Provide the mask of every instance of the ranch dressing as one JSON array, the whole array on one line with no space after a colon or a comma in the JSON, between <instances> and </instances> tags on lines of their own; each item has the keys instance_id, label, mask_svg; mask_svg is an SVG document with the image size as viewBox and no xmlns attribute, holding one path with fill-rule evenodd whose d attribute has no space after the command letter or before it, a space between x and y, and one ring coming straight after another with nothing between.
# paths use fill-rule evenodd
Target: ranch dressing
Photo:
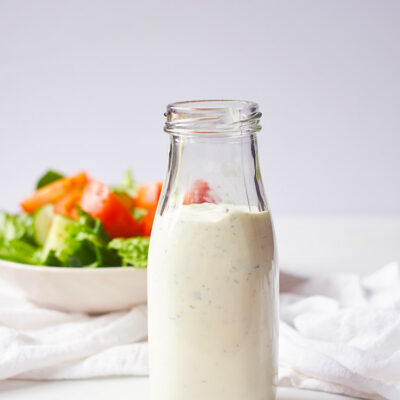
<instances>
[{"instance_id":1,"label":"ranch dressing","mask_svg":"<svg viewBox=\"0 0 400 400\"><path fill-rule=\"evenodd\" d=\"M252 207L235 205L202 203L185 205L156 216L151 238L149 257L148 281L150 366L151 400L275 400L277 321L276 299L277 295L273 232L269 213Z\"/></svg>"}]
</instances>

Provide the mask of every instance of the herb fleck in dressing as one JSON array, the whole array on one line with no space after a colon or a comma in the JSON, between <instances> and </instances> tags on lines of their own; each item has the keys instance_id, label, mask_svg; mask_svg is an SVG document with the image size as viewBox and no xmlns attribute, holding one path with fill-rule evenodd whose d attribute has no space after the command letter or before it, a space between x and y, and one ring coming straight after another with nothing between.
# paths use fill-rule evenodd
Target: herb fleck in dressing
<instances>
[{"instance_id":1,"label":"herb fleck in dressing","mask_svg":"<svg viewBox=\"0 0 400 400\"><path fill-rule=\"evenodd\" d=\"M204 203L187 205L161 216L157 216L152 233L149 256L148 286L148 299L151 312L149 317L151 400L271 400L275 398L275 352L276 326L274 249L272 228L269 213L234 205Z\"/></svg>"}]
</instances>

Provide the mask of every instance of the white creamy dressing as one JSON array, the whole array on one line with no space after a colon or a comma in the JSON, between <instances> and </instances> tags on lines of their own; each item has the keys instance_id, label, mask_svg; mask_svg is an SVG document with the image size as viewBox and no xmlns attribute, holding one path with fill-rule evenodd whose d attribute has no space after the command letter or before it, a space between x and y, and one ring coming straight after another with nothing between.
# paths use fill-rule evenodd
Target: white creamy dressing
<instances>
[{"instance_id":1,"label":"white creamy dressing","mask_svg":"<svg viewBox=\"0 0 400 400\"><path fill-rule=\"evenodd\" d=\"M277 331L276 292L276 274L274 262L274 245L272 227L269 213L243 206L204 203L184 206L157 217L152 232L149 256L148 283L150 365L151 400L275 400Z\"/></svg>"}]
</instances>

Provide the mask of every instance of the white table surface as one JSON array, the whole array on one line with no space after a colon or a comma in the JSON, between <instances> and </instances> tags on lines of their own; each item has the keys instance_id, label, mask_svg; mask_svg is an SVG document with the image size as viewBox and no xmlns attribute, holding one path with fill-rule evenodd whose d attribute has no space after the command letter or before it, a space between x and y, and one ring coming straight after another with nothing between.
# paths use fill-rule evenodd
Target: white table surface
<instances>
[{"instance_id":1,"label":"white table surface","mask_svg":"<svg viewBox=\"0 0 400 400\"><path fill-rule=\"evenodd\" d=\"M362 217L343 216L339 217L281 217L275 219L280 265L282 269L300 273L320 273L338 271L346 271L367 274L391 261L400 261L400 216L388 216ZM0 383L0 400L6 400L133 400L148 400L148 379L144 377L132 377L126 378L118 377L114 378L68 381L38 382L7 380ZM325 393L305 391L286 388L278 388L278 400L341 400L350 398Z\"/></svg>"}]
</instances>

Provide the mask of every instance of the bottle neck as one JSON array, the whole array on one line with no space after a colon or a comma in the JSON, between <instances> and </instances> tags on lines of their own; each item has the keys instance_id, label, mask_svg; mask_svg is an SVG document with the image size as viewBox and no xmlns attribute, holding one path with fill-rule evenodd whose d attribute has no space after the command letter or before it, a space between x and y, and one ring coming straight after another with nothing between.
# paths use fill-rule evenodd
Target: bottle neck
<instances>
[{"instance_id":1,"label":"bottle neck","mask_svg":"<svg viewBox=\"0 0 400 400\"><path fill-rule=\"evenodd\" d=\"M211 137L223 135L224 137L233 136L239 136L258 132L261 128L259 121L262 115L259 109L258 104L253 102L240 100L194 100L174 103L167 105L166 120L164 130L170 134L190 136L204 135Z\"/></svg>"},{"instance_id":2,"label":"bottle neck","mask_svg":"<svg viewBox=\"0 0 400 400\"><path fill-rule=\"evenodd\" d=\"M164 195L161 201L160 211L162 215L168 208L175 208L189 202L210 202L248 206L263 211L267 209L266 201L259 166L256 132L239 135L218 135L214 136L198 134L192 136L171 134L168 172L164 186Z\"/></svg>"}]
</instances>

